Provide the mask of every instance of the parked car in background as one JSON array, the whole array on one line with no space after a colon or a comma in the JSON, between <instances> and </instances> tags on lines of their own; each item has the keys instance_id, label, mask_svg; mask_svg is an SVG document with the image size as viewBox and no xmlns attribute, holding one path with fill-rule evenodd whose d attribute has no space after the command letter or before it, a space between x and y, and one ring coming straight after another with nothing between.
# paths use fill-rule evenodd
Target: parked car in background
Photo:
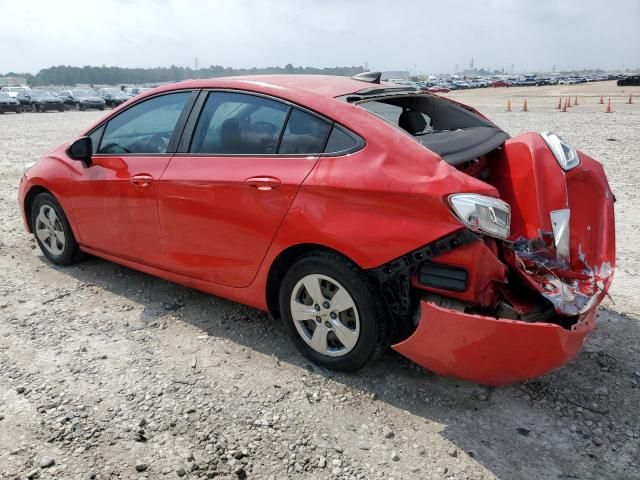
<instances>
[{"instance_id":1,"label":"parked car in background","mask_svg":"<svg viewBox=\"0 0 640 480\"><path fill-rule=\"evenodd\" d=\"M617 86L640 86L640 75L632 75L622 78L617 81Z\"/></svg>"},{"instance_id":2,"label":"parked car in background","mask_svg":"<svg viewBox=\"0 0 640 480\"><path fill-rule=\"evenodd\" d=\"M12 97L6 92L0 92L0 114L7 112L21 113L22 107L19 101Z\"/></svg>"},{"instance_id":3,"label":"parked car in background","mask_svg":"<svg viewBox=\"0 0 640 480\"><path fill-rule=\"evenodd\" d=\"M25 225L48 260L57 265L73 264L81 251L267 311L282 319L293 344L316 365L351 372L380 356L389 347L432 371L495 386L541 375L573 359L596 324L598 305L606 296L615 268L614 199L601 164L552 133L525 132L513 138L477 111L441 96L417 93L413 87L380 82L381 73L368 72L351 78L313 75L273 75L193 80L169 84L142 95L42 156L20 179L19 202Z\"/></svg>"},{"instance_id":4,"label":"parked car in background","mask_svg":"<svg viewBox=\"0 0 640 480\"><path fill-rule=\"evenodd\" d=\"M98 96L102 98L105 102L106 106L110 108L114 108L132 98L132 96L119 89L102 89L97 92Z\"/></svg>"},{"instance_id":5,"label":"parked car in background","mask_svg":"<svg viewBox=\"0 0 640 480\"><path fill-rule=\"evenodd\" d=\"M125 89L125 93L133 97L145 92L149 90L151 90L151 88L143 87L129 87Z\"/></svg>"},{"instance_id":6,"label":"parked car in background","mask_svg":"<svg viewBox=\"0 0 640 480\"><path fill-rule=\"evenodd\" d=\"M15 98L19 93L30 90L30 88L25 86L6 86L8 87L4 87L0 88L0 92L7 93L10 97Z\"/></svg>"},{"instance_id":7,"label":"parked car in background","mask_svg":"<svg viewBox=\"0 0 640 480\"><path fill-rule=\"evenodd\" d=\"M425 90L429 92L436 93L446 93L450 92L450 88L446 86L442 85L434 85L426 88Z\"/></svg>"},{"instance_id":8,"label":"parked car in background","mask_svg":"<svg viewBox=\"0 0 640 480\"><path fill-rule=\"evenodd\" d=\"M43 112L53 110L60 111L60 112L64 111L64 104L61 98L50 92L38 90L29 90L22 92L20 92L16 98L20 103L24 110L29 110L33 112Z\"/></svg>"},{"instance_id":9,"label":"parked car in background","mask_svg":"<svg viewBox=\"0 0 640 480\"><path fill-rule=\"evenodd\" d=\"M81 111L91 109L104 110L106 103L104 99L100 98L95 90L87 88L82 89L77 89L65 90L60 93L59 96L63 101L67 109L71 109L74 108Z\"/></svg>"},{"instance_id":10,"label":"parked car in background","mask_svg":"<svg viewBox=\"0 0 640 480\"><path fill-rule=\"evenodd\" d=\"M508 87L512 86L512 82L508 80L496 80L492 82L491 83L491 87Z\"/></svg>"}]
</instances>

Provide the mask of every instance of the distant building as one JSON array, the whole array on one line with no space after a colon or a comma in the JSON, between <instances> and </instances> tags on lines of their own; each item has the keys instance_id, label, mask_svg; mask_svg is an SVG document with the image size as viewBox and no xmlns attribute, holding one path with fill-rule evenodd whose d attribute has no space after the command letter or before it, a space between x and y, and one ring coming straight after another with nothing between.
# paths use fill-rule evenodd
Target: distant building
<instances>
[{"instance_id":1,"label":"distant building","mask_svg":"<svg viewBox=\"0 0 640 480\"><path fill-rule=\"evenodd\" d=\"M8 77L0 77L0 87L7 86L11 86L26 85L27 81L25 77L12 77L6 76Z\"/></svg>"}]
</instances>

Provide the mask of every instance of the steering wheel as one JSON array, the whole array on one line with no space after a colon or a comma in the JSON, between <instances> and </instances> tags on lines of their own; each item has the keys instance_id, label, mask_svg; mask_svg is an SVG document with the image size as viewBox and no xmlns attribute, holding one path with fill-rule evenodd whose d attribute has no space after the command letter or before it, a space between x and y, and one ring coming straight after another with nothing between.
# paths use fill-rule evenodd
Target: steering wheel
<instances>
[{"instance_id":1,"label":"steering wheel","mask_svg":"<svg viewBox=\"0 0 640 480\"><path fill-rule=\"evenodd\" d=\"M146 150L151 153L166 153L170 139L163 134L159 133L151 136L146 142Z\"/></svg>"}]
</instances>

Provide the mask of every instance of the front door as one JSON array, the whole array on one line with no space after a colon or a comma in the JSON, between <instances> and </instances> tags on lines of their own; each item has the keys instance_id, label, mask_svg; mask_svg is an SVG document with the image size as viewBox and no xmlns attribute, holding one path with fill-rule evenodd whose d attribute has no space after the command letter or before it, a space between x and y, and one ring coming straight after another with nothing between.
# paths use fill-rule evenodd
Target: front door
<instances>
[{"instance_id":1,"label":"front door","mask_svg":"<svg viewBox=\"0 0 640 480\"><path fill-rule=\"evenodd\" d=\"M74 173L71 179L72 205L83 245L120 257L151 265L160 265L163 257L163 240L157 210L158 181L168 165L172 155L171 145L176 143L174 131L191 93L179 92L150 98L134 105L116 116L91 134L95 152L90 166Z\"/></svg>"}]
</instances>

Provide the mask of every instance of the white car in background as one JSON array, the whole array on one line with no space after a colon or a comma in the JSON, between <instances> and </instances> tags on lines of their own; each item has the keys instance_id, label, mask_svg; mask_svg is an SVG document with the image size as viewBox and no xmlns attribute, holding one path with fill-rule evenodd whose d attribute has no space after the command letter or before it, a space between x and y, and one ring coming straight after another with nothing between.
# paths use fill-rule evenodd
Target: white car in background
<instances>
[{"instance_id":1,"label":"white car in background","mask_svg":"<svg viewBox=\"0 0 640 480\"><path fill-rule=\"evenodd\" d=\"M1 87L0 92L7 93L10 97L15 98L16 98L19 93L28 92L26 91L32 90L28 87L24 86L13 86L9 87Z\"/></svg>"}]
</instances>

